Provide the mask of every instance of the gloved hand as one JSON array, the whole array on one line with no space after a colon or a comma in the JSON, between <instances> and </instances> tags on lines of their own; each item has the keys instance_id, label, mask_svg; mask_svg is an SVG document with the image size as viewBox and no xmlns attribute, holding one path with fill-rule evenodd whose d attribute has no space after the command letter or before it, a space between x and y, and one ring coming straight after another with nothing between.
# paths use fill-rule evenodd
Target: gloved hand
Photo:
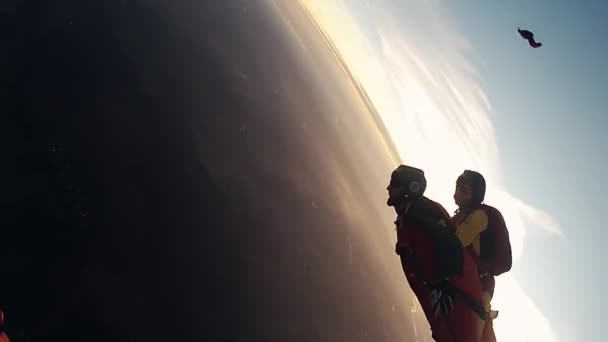
<instances>
[{"instance_id":1,"label":"gloved hand","mask_svg":"<svg viewBox=\"0 0 608 342\"><path fill-rule=\"evenodd\" d=\"M449 314L454 308L454 301L453 294L447 281L441 281L438 285L434 286L432 290L430 295L430 299L433 310L435 317L437 317L442 314L445 315Z\"/></svg>"}]
</instances>

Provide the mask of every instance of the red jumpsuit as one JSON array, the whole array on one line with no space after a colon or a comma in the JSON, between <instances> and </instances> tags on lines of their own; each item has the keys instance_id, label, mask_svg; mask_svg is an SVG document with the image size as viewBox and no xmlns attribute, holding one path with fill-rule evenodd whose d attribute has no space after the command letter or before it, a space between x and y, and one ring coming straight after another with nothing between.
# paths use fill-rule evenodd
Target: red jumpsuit
<instances>
[{"instance_id":1,"label":"red jumpsuit","mask_svg":"<svg viewBox=\"0 0 608 342\"><path fill-rule=\"evenodd\" d=\"M437 258L434 252L434 242L432 237L424 227L407 220L397 220L397 239L396 252L400 254L402 266L409 284L419 301L431 328L433 338L438 342L480 342L484 322L471 307L456 294L454 296L454 310L447 315L441 314L435 318L430 301L431 289L423 282L422 278L430 282L437 281ZM476 264L468 253L464 253L464 269L463 276L456 276L449 279L452 284L467 293L477 301L481 302L482 289ZM440 204L427 200L438 220L442 219L449 223L450 216ZM411 255L416 261L418 267L414 267L411 260L402 253L399 253L405 249L409 249ZM424 273L420 276L417 272Z\"/></svg>"},{"instance_id":2,"label":"red jumpsuit","mask_svg":"<svg viewBox=\"0 0 608 342\"><path fill-rule=\"evenodd\" d=\"M2 331L0 330L0 342L10 342L10 340L8 336ZM4 319L4 314L2 310L0 310L0 329L3 327Z\"/></svg>"}]
</instances>

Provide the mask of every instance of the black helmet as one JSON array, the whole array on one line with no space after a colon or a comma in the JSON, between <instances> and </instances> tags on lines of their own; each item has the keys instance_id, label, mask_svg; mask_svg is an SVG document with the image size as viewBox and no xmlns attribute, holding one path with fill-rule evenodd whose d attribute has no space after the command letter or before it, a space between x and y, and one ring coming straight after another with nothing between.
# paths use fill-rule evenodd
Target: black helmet
<instances>
[{"instance_id":1,"label":"black helmet","mask_svg":"<svg viewBox=\"0 0 608 342\"><path fill-rule=\"evenodd\" d=\"M481 203L484 201L486 189L486 182L483 176L478 172L470 170L466 170L457 178L457 184L464 184L470 186L472 191L472 201L476 203Z\"/></svg>"},{"instance_id":2,"label":"black helmet","mask_svg":"<svg viewBox=\"0 0 608 342\"><path fill-rule=\"evenodd\" d=\"M391 186L402 186L404 190L400 197L404 199L405 198L414 199L423 196L427 183L423 170L405 165L399 165L392 173L390 183Z\"/></svg>"}]
</instances>

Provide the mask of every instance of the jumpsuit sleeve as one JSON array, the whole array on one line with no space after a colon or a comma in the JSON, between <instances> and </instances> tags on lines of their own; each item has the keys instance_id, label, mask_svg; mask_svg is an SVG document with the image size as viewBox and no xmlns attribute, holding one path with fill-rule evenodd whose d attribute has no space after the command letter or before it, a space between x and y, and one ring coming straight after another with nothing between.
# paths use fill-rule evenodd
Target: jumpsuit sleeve
<instances>
[{"instance_id":1,"label":"jumpsuit sleeve","mask_svg":"<svg viewBox=\"0 0 608 342\"><path fill-rule=\"evenodd\" d=\"M464 247L467 247L473 243L478 238L480 233L484 231L487 227L488 223L488 217L484 210L478 209L469 214L467 218L458 226L456 230L456 234L459 239Z\"/></svg>"}]
</instances>

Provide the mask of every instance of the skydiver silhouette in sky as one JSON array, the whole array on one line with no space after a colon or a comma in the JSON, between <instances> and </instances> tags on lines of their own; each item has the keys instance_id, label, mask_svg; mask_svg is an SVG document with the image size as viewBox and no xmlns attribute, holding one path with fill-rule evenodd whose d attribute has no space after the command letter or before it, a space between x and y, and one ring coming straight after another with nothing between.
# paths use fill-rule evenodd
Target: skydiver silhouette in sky
<instances>
[{"instance_id":1,"label":"skydiver silhouette in sky","mask_svg":"<svg viewBox=\"0 0 608 342\"><path fill-rule=\"evenodd\" d=\"M521 36L528 41L530 46L534 48L537 48L542 46L542 43L538 42L536 42L534 38L534 34L530 31L526 30L523 30L518 27L518 31Z\"/></svg>"}]
</instances>

